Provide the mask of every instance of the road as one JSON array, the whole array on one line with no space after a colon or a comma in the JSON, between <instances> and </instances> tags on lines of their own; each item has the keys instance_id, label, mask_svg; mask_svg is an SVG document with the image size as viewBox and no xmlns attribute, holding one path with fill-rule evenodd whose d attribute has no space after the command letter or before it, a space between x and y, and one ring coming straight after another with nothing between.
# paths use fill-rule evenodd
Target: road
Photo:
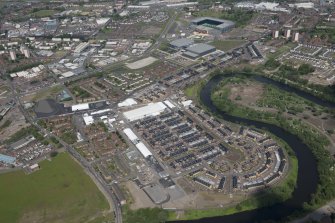
<instances>
[{"instance_id":1,"label":"road","mask_svg":"<svg viewBox=\"0 0 335 223\"><path fill-rule=\"evenodd\" d=\"M165 39L164 36L166 36L167 32L169 31L171 27L174 23L176 19L179 14L179 12L175 11L175 12L169 20L162 31L159 36L156 40L154 44L144 53L145 56L150 54L151 52L155 50L159 47L161 42Z\"/></svg>"}]
</instances>

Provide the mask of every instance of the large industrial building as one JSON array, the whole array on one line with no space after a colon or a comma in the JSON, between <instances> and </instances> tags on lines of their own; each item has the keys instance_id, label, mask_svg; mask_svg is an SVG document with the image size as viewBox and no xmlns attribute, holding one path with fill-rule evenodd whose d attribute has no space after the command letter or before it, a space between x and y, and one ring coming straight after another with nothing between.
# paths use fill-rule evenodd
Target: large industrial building
<instances>
[{"instance_id":1,"label":"large industrial building","mask_svg":"<svg viewBox=\"0 0 335 223\"><path fill-rule=\"evenodd\" d=\"M158 103L147 104L149 105L125 112L122 114L130 121L134 121L145 118L145 117L156 116L163 112L167 107L163 102L156 102Z\"/></svg>"},{"instance_id":2,"label":"large industrial building","mask_svg":"<svg viewBox=\"0 0 335 223\"><path fill-rule=\"evenodd\" d=\"M128 138L136 147L142 155L146 158L150 156L152 156L152 154L148 148L146 147L144 143L139 140L139 139L135 134L130 128L127 128L123 130L124 133Z\"/></svg>"},{"instance_id":3,"label":"large industrial building","mask_svg":"<svg viewBox=\"0 0 335 223\"><path fill-rule=\"evenodd\" d=\"M180 38L182 39L177 39L171 42L170 41L170 46L173 48L185 48L195 43L194 42L194 41L190 39L184 38Z\"/></svg>"},{"instance_id":4,"label":"large industrial building","mask_svg":"<svg viewBox=\"0 0 335 223\"><path fill-rule=\"evenodd\" d=\"M230 31L233 27L234 29L235 24L234 22L227 20L220 19L209 17L202 17L192 20L191 25L193 28L194 26L195 31L200 33L214 35L218 35L222 33Z\"/></svg>"},{"instance_id":5,"label":"large industrial building","mask_svg":"<svg viewBox=\"0 0 335 223\"><path fill-rule=\"evenodd\" d=\"M11 164L15 164L16 160L16 158L14 157L9 156L2 154L0 154L0 163Z\"/></svg>"},{"instance_id":6,"label":"large industrial building","mask_svg":"<svg viewBox=\"0 0 335 223\"><path fill-rule=\"evenodd\" d=\"M204 56L217 50L216 49L214 46L213 46L203 43L198 43L200 44L196 44L189 46L190 47L186 48L186 52L183 53L183 55L192 59L195 59L199 57Z\"/></svg>"}]
</instances>

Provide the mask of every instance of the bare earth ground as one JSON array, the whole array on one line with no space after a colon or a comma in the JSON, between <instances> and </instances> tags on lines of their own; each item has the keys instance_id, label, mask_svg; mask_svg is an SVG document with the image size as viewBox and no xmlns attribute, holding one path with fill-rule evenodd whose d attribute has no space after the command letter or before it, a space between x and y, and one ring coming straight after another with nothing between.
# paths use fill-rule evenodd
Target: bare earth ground
<instances>
[{"instance_id":1,"label":"bare earth ground","mask_svg":"<svg viewBox=\"0 0 335 223\"><path fill-rule=\"evenodd\" d=\"M235 195L231 197L229 194L219 193L220 192L200 191L192 191L189 184L190 184L187 180L180 178L175 182L182 187L187 194L187 195L180 198L163 204L162 207L168 209L203 209L217 207L224 207L229 205L234 204L242 199L244 195ZM127 189L129 190L133 198L133 203L129 204L131 209L147 208L151 208L156 206L141 189L139 189L135 183L129 180L126 184Z\"/></svg>"},{"instance_id":2,"label":"bare earth ground","mask_svg":"<svg viewBox=\"0 0 335 223\"><path fill-rule=\"evenodd\" d=\"M0 131L0 141L4 140L7 138L8 138L16 132L21 129L28 126L30 124L26 123L24 116L21 113L17 107L15 107L7 113L5 117L0 123L1 126L6 120L10 120L11 122L10 126L1 130Z\"/></svg>"},{"instance_id":3,"label":"bare earth ground","mask_svg":"<svg viewBox=\"0 0 335 223\"><path fill-rule=\"evenodd\" d=\"M219 207L227 207L227 206L235 203L241 200L241 199L240 195L237 195L231 198L230 195L218 192L204 191L198 191L189 194L177 200L171 201L167 203L162 205L164 207L162 208L185 209L203 209Z\"/></svg>"},{"instance_id":4,"label":"bare earth ground","mask_svg":"<svg viewBox=\"0 0 335 223\"><path fill-rule=\"evenodd\" d=\"M249 106L255 106L257 101L261 98L264 91L263 89L263 85L255 82L248 82L248 85L227 84L225 87L230 89L230 92L229 99L240 105ZM237 97L240 96L242 100L235 100L236 96Z\"/></svg>"},{"instance_id":5,"label":"bare earth ground","mask_svg":"<svg viewBox=\"0 0 335 223\"><path fill-rule=\"evenodd\" d=\"M148 26L150 27L144 28L143 33L147 35L155 35L160 33L161 27L152 26Z\"/></svg>"},{"instance_id":6,"label":"bare earth ground","mask_svg":"<svg viewBox=\"0 0 335 223\"><path fill-rule=\"evenodd\" d=\"M127 189L128 189L131 194L133 199L133 203L131 203L130 208L134 210L136 209L150 207L150 208L155 207L155 205L149 198L142 189L141 189L132 181L128 181L126 184Z\"/></svg>"}]
</instances>

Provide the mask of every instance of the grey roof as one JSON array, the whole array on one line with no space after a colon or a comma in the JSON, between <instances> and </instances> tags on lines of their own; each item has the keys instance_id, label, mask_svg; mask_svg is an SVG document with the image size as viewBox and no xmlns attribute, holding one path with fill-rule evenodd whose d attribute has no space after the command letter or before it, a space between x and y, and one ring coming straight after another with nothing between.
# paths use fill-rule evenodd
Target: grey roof
<instances>
[{"instance_id":1,"label":"grey roof","mask_svg":"<svg viewBox=\"0 0 335 223\"><path fill-rule=\"evenodd\" d=\"M198 43L200 44L196 44L191 46L186 49L188 51L192 53L199 54L205 53L207 52L215 49L215 47L204 43Z\"/></svg>"},{"instance_id":2,"label":"grey roof","mask_svg":"<svg viewBox=\"0 0 335 223\"><path fill-rule=\"evenodd\" d=\"M193 58L195 58L199 57L199 54L197 54L187 51L188 52L184 52L183 55Z\"/></svg>"},{"instance_id":3,"label":"grey roof","mask_svg":"<svg viewBox=\"0 0 335 223\"><path fill-rule=\"evenodd\" d=\"M20 148L24 145L31 142L35 139L32 135L29 135L25 137L11 144L10 144L9 148L11 149L15 149L14 150L18 148Z\"/></svg>"},{"instance_id":4,"label":"grey roof","mask_svg":"<svg viewBox=\"0 0 335 223\"><path fill-rule=\"evenodd\" d=\"M232 26L236 25L235 24L234 22L227 20L225 20L227 21L217 26L219 28L224 28Z\"/></svg>"},{"instance_id":5,"label":"grey roof","mask_svg":"<svg viewBox=\"0 0 335 223\"><path fill-rule=\"evenodd\" d=\"M170 45L177 47L183 47L188 46L194 43L194 41L190 39L184 38L180 39L178 39L171 42L170 41Z\"/></svg>"}]
</instances>

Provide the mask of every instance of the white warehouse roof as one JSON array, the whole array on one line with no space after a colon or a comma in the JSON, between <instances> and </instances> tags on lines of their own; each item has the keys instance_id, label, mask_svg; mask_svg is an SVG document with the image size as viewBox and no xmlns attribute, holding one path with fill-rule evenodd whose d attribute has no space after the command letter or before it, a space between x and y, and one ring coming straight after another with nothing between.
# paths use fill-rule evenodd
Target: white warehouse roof
<instances>
[{"instance_id":1,"label":"white warehouse roof","mask_svg":"<svg viewBox=\"0 0 335 223\"><path fill-rule=\"evenodd\" d=\"M133 98L129 98L127 99L122 102L118 103L118 107L126 107L131 106L137 104L137 103Z\"/></svg>"},{"instance_id":2,"label":"white warehouse roof","mask_svg":"<svg viewBox=\"0 0 335 223\"><path fill-rule=\"evenodd\" d=\"M93 117L88 115L89 114L85 114L83 117L83 119L85 123L85 125L90 125L94 123L94 121Z\"/></svg>"},{"instance_id":3,"label":"white warehouse roof","mask_svg":"<svg viewBox=\"0 0 335 223\"><path fill-rule=\"evenodd\" d=\"M130 128L127 128L123 130L123 131L130 140L134 143L137 143L135 142L139 139L138 138L135 134Z\"/></svg>"},{"instance_id":4,"label":"white warehouse roof","mask_svg":"<svg viewBox=\"0 0 335 223\"><path fill-rule=\"evenodd\" d=\"M136 147L145 158L152 155L152 154L149 150L144 144L143 142L139 141L138 137L135 134L130 128L127 128L123 130L123 131Z\"/></svg>"},{"instance_id":5,"label":"white warehouse roof","mask_svg":"<svg viewBox=\"0 0 335 223\"><path fill-rule=\"evenodd\" d=\"M145 118L146 117L152 116L156 116L163 112L167 107L164 103L160 102L156 102L158 103L153 103L149 104L146 106L132 110L123 113L123 114L129 121L133 121Z\"/></svg>"},{"instance_id":6,"label":"white warehouse roof","mask_svg":"<svg viewBox=\"0 0 335 223\"><path fill-rule=\"evenodd\" d=\"M67 72L60 74L65 78L67 78L72 76L75 74L71 71L67 71Z\"/></svg>"},{"instance_id":7,"label":"white warehouse roof","mask_svg":"<svg viewBox=\"0 0 335 223\"><path fill-rule=\"evenodd\" d=\"M72 108L72 111L77 111L89 109L89 104L87 103L85 104L80 104L74 105L70 108Z\"/></svg>"},{"instance_id":8,"label":"white warehouse roof","mask_svg":"<svg viewBox=\"0 0 335 223\"><path fill-rule=\"evenodd\" d=\"M181 102L184 107L187 107L191 105L192 104L192 100L185 100L187 101L183 101Z\"/></svg>"},{"instance_id":9,"label":"white warehouse roof","mask_svg":"<svg viewBox=\"0 0 335 223\"><path fill-rule=\"evenodd\" d=\"M175 108L176 106L169 101L170 100L165 100L164 103L165 104L171 109Z\"/></svg>"},{"instance_id":10,"label":"white warehouse roof","mask_svg":"<svg viewBox=\"0 0 335 223\"><path fill-rule=\"evenodd\" d=\"M146 159L148 156L152 156L152 154L149 150L144 144L145 143L141 142L137 144L136 145L137 148L141 153Z\"/></svg>"}]
</instances>

